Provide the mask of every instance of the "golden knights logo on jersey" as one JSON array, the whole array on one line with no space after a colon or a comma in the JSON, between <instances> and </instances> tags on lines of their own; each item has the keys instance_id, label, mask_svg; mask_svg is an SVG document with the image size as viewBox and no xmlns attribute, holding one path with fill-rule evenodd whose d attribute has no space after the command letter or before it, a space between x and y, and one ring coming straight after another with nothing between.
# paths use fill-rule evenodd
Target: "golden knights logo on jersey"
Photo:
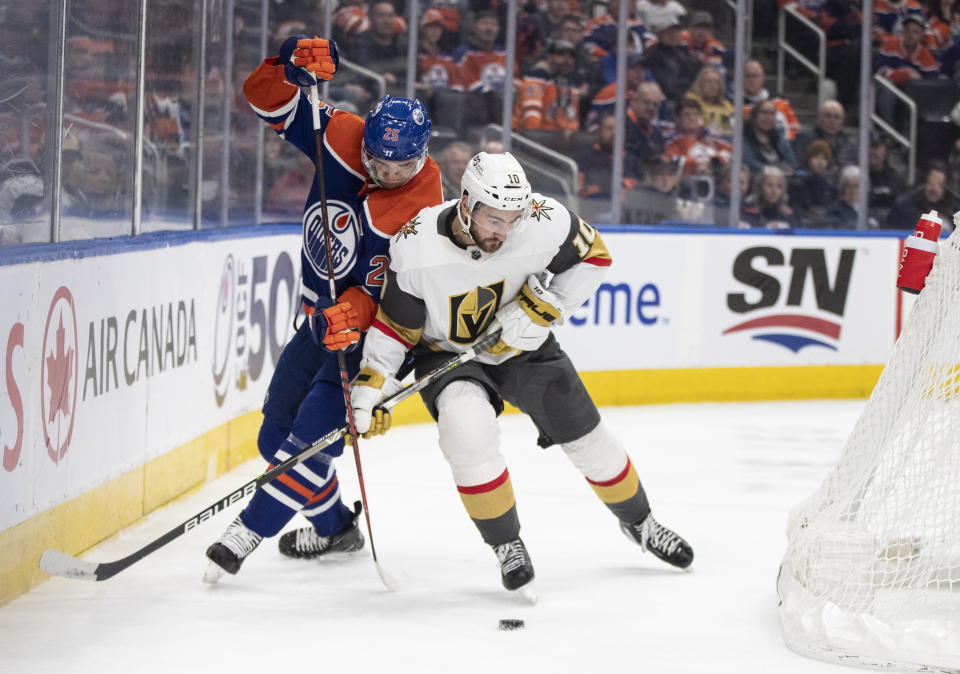
<instances>
[{"instance_id":1,"label":"golden knights logo on jersey","mask_svg":"<svg viewBox=\"0 0 960 674\"><path fill-rule=\"evenodd\" d=\"M530 216L540 222L542 217L547 220L552 219L548 212L554 208L546 205L546 198L539 201L535 199L531 199L531 209Z\"/></svg>"},{"instance_id":2,"label":"golden knights logo on jersey","mask_svg":"<svg viewBox=\"0 0 960 674\"><path fill-rule=\"evenodd\" d=\"M467 293L449 297L450 310L449 315L449 340L454 343L467 344L474 342L492 321L501 303L503 296L505 281L501 280L493 284L477 287Z\"/></svg>"},{"instance_id":3,"label":"golden knights logo on jersey","mask_svg":"<svg viewBox=\"0 0 960 674\"><path fill-rule=\"evenodd\" d=\"M409 222L401 226L395 237L399 241L402 235L404 239L417 234L417 227L420 226L420 217L418 214Z\"/></svg>"}]
</instances>

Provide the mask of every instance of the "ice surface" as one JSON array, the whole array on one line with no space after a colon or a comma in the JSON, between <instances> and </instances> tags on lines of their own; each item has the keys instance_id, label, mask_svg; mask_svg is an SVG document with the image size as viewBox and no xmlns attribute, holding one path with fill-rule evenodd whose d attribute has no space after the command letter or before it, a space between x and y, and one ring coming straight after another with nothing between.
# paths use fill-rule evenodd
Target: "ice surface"
<instances>
[{"instance_id":1,"label":"ice surface","mask_svg":"<svg viewBox=\"0 0 960 674\"><path fill-rule=\"evenodd\" d=\"M784 647L778 622L776 580L788 510L813 490L836 457L864 401L657 405L603 410L606 421L625 440L658 519L690 540L697 556L689 573L668 567L623 537L615 521L558 447L539 450L533 425L523 416L502 417L503 443L517 498L523 536L536 568L539 601L535 607L501 589L495 556L482 542L464 511L430 425L403 427L362 445L363 465L380 562L401 584L401 592L389 593L381 584L367 549L354 555L313 561L283 559L273 539L264 542L236 577L226 576L213 588L200 582L206 563L202 552L234 518L238 505L109 580L97 583L56 578L0 609L0 673L210 672L225 674L268 671L429 673L436 672L598 672L782 674L853 671L797 656ZM93 562L117 560L260 472L262 463L254 460L130 528L82 556ZM351 455L337 461L345 499L359 498ZM525 630L498 631L500 618L523 618Z\"/></svg>"}]
</instances>

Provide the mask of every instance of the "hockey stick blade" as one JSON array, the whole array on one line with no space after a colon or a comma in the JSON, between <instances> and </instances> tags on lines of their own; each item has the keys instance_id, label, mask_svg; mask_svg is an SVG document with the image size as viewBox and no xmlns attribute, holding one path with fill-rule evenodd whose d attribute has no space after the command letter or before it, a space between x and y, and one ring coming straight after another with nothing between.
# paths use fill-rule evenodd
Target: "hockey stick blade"
<instances>
[{"instance_id":1,"label":"hockey stick blade","mask_svg":"<svg viewBox=\"0 0 960 674\"><path fill-rule=\"evenodd\" d=\"M81 560L56 550L48 549L42 553L39 562L39 567L46 573L67 578L87 580L97 580L97 564Z\"/></svg>"},{"instance_id":2,"label":"hockey stick blade","mask_svg":"<svg viewBox=\"0 0 960 674\"><path fill-rule=\"evenodd\" d=\"M210 519L226 508L253 494L257 488L289 470L338 440L344 435L345 429L341 428L330 432L304 451L288 459L275 467L243 485L218 501L133 553L119 560L97 564L81 560L56 550L47 550L42 554L39 565L42 570L50 574L73 579L100 581L110 578L189 531Z\"/></svg>"},{"instance_id":3,"label":"hockey stick blade","mask_svg":"<svg viewBox=\"0 0 960 674\"><path fill-rule=\"evenodd\" d=\"M397 592L401 589L399 584L395 578L385 570L378 560L375 564L377 572L384 586L391 592Z\"/></svg>"}]
</instances>

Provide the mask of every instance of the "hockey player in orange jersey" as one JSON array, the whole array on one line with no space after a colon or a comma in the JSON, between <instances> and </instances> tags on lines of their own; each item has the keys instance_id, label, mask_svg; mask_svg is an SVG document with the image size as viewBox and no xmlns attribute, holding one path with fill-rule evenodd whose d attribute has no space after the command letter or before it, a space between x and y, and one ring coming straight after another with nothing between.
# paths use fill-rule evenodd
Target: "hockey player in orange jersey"
<instances>
[{"instance_id":1,"label":"hockey player in orange jersey","mask_svg":"<svg viewBox=\"0 0 960 674\"><path fill-rule=\"evenodd\" d=\"M442 202L439 167L426 155L431 123L420 101L384 96L364 119L323 103L319 119L329 223L335 254L331 262L325 254L317 180L306 197L303 225L301 294L305 319L281 355L268 389L258 441L259 451L272 465L285 460L341 424L345 412L335 351L345 349L350 377L357 373L360 350L356 348L373 317L389 261L387 257L390 237L425 205ZM312 457L255 492L249 504L207 552L210 563L204 580L215 583L225 572L234 574L263 538L276 535L298 511L306 517L311 526L284 534L279 541L282 554L306 559L331 552L359 550L365 543L357 525L358 508L352 511L343 504L332 460L344 450L342 441ZM335 42L295 35L284 42L277 57L267 58L246 80L243 91L255 113L283 138L312 159L316 154L311 101L302 87L334 77L339 59ZM330 297L328 276L334 276L337 296Z\"/></svg>"}]
</instances>

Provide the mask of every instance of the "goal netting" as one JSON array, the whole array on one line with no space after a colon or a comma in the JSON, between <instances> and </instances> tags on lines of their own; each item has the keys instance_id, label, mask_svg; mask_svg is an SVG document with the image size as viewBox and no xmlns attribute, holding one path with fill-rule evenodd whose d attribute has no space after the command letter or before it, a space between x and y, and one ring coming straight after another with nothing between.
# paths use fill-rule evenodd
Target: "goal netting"
<instances>
[{"instance_id":1,"label":"goal netting","mask_svg":"<svg viewBox=\"0 0 960 674\"><path fill-rule=\"evenodd\" d=\"M892 669L933 672L960 670L960 236L955 232L940 244L940 252L881 376L838 461L817 491L791 511L788 523L788 544L778 580L781 624L786 644L798 653L835 662Z\"/></svg>"}]
</instances>

